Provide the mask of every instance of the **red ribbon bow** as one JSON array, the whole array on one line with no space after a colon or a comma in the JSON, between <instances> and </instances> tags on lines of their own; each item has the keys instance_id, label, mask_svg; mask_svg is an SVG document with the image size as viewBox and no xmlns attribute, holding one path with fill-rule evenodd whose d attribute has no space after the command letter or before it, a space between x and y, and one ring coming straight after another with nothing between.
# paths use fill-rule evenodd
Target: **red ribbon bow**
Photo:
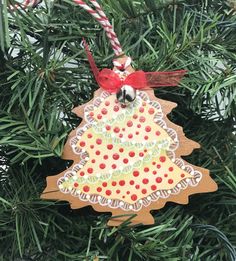
<instances>
[{"instance_id":1,"label":"red ribbon bow","mask_svg":"<svg viewBox=\"0 0 236 261\"><path fill-rule=\"evenodd\" d=\"M97 81L100 87L107 91L111 93L117 93L119 90L123 85L129 85L136 89L141 89L145 87L146 85L146 80L145 73L142 71L137 71L130 74L123 80L119 77L119 75L112 70L110 69L104 69L99 72L97 77Z\"/></svg>"},{"instance_id":2,"label":"red ribbon bow","mask_svg":"<svg viewBox=\"0 0 236 261\"><path fill-rule=\"evenodd\" d=\"M117 93L123 85L129 85L136 89L149 89L152 87L173 86L177 86L183 76L186 72L186 70L182 70L169 72L152 72L136 71L130 74L123 80L119 76L117 73L110 69L103 69L95 76L98 83L100 87L107 91L111 93Z\"/></svg>"},{"instance_id":3,"label":"red ribbon bow","mask_svg":"<svg viewBox=\"0 0 236 261\"><path fill-rule=\"evenodd\" d=\"M119 75L112 70L106 68L100 71L98 69L93 58L91 53L85 40L84 41L85 49L87 54L88 60L95 77L100 87L107 91L111 93L117 93L123 85L129 85L136 89L149 89L153 87L176 86L178 85L182 78L186 73L188 71L184 70L161 72L152 72L136 71L130 74L123 80L119 76Z\"/></svg>"}]
</instances>

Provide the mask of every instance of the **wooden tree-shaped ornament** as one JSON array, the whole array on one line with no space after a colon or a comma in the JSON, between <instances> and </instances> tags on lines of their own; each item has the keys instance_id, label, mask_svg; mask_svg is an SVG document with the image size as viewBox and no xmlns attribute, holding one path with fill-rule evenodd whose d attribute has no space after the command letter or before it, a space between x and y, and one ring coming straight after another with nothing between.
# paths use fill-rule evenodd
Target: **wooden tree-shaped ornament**
<instances>
[{"instance_id":1,"label":"wooden tree-shaped ornament","mask_svg":"<svg viewBox=\"0 0 236 261\"><path fill-rule=\"evenodd\" d=\"M70 168L55 176L48 176L47 181L47 186L43 193L41 198L69 201L73 209L81 208L90 205L99 212L111 212L115 216L125 215L118 218L111 218L107 225L116 226L127 219L127 214L137 214L132 223L154 224L154 220L149 211L160 209L169 201L187 205L189 195L199 193L215 191L217 187L216 183L210 178L208 170L189 164L180 157L188 155L196 148L200 148L199 144L185 137L182 128L169 121L166 116L177 104L156 98L152 90L139 90L135 100L127 106L124 106L117 101L116 95L100 89L95 92L93 100L73 110L83 120L79 127L71 132L64 148L63 159L74 160L74 164ZM134 71L130 65L122 74L122 78ZM127 57L117 59L121 64L125 63ZM117 66L112 70L117 72Z\"/></svg>"}]
</instances>

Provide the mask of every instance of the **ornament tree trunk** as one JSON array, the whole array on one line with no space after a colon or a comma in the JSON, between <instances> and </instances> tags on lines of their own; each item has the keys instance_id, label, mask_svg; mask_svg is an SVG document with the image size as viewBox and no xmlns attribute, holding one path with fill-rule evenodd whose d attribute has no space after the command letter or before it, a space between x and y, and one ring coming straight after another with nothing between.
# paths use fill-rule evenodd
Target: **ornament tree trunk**
<instances>
[{"instance_id":1,"label":"ornament tree trunk","mask_svg":"<svg viewBox=\"0 0 236 261\"><path fill-rule=\"evenodd\" d=\"M88 14L70 1L44 1L35 8L11 10L6 7L10 3L4 0L0 5L0 60L1 116L0 133L1 159L0 186L0 260L159 260L235 260L236 229L235 222L235 195L236 189L235 166L235 133L234 124L236 113L235 100L236 78L235 74L236 10L235 1L188 1L182 0L172 1L166 0L160 1L150 0L100 1L113 25L125 52L133 58L135 68L147 71L162 71L183 68L188 70L188 74L179 87L159 88L155 90L155 95L160 101L167 100L172 106L175 102L178 106L167 116L170 124L182 126L187 139L195 148L198 142L202 148L180 154L187 163L209 170L211 176L220 187L216 193L190 195L188 205L180 205L168 202L162 210L151 211L155 224L148 226L137 225L130 228L133 216L121 217L125 222L117 228L107 227L111 213L99 213L88 207L72 211L66 198L59 202L42 200L40 196L46 186L46 176L53 180L57 174L72 166L71 158L61 159L62 153L70 132L75 130L82 121L71 110L91 100L98 87L92 74L81 43L83 36L89 41L94 57L99 68L111 68L112 52L104 32Z\"/></svg>"}]
</instances>

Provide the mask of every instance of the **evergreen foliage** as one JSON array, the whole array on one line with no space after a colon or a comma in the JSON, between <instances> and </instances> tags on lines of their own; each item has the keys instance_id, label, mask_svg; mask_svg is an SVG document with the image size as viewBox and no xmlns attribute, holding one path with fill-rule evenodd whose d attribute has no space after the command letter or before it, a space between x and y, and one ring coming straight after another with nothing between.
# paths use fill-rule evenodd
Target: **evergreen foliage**
<instances>
[{"instance_id":1,"label":"evergreen foliage","mask_svg":"<svg viewBox=\"0 0 236 261\"><path fill-rule=\"evenodd\" d=\"M63 161L60 157L69 131L77 126L80 121L71 111L74 107L89 101L98 87L91 72L81 42L83 36L89 41L94 57L99 68L110 67L113 54L104 32L93 18L70 0L45 1L34 9L11 11L7 10L7 0L0 2L0 115L1 119L0 128L0 260L48 260L110 260L115 261L168 260L172 261L183 260L236 260L236 216L235 135L234 124L236 112L236 1L192 0L106 0L100 1L106 13L112 21L125 52L133 58L135 67L147 71L185 69L189 71L180 87L166 88L159 88L155 92L158 97L177 102L178 106L169 116L170 120L184 127L186 136L200 143L203 147L186 158L189 162L210 169L211 175L219 185L219 191L212 193L192 196L188 205L167 204L164 209L154 212L155 224L151 226L128 227L129 220L117 228L106 227L109 213L97 213L90 207L72 211L67 202L54 202L44 201L39 198L44 187L46 176L57 174L72 163Z\"/></svg>"}]
</instances>

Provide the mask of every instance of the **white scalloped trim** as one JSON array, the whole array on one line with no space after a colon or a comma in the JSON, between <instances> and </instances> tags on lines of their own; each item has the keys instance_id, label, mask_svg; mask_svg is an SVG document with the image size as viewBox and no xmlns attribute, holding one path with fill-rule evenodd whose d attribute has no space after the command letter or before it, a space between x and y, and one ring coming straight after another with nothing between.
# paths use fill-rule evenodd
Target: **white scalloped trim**
<instances>
[{"instance_id":1,"label":"white scalloped trim","mask_svg":"<svg viewBox=\"0 0 236 261\"><path fill-rule=\"evenodd\" d=\"M185 171L189 172L193 177L191 178L186 178L179 182L173 189L167 190L158 190L143 198L139 200L133 204L130 204L124 201L116 199L108 199L100 195L95 194L91 195L86 194L79 190L71 187L65 189L61 188L60 191L66 194L71 193L72 196L77 197L82 201L88 201L92 204L99 204L103 206L107 206L111 208L120 208L125 211L131 211L129 210L138 211L143 207L148 207L151 203L156 201L160 198L167 198L172 195L177 195L183 190L184 190L189 186L197 186L201 179L203 175L198 171L194 171L192 167L188 165L181 165L184 162L180 159L176 159L176 164L178 163L179 165L184 166ZM68 179L74 175L71 173L59 179L57 184L59 188L62 183L67 179Z\"/></svg>"}]
</instances>

